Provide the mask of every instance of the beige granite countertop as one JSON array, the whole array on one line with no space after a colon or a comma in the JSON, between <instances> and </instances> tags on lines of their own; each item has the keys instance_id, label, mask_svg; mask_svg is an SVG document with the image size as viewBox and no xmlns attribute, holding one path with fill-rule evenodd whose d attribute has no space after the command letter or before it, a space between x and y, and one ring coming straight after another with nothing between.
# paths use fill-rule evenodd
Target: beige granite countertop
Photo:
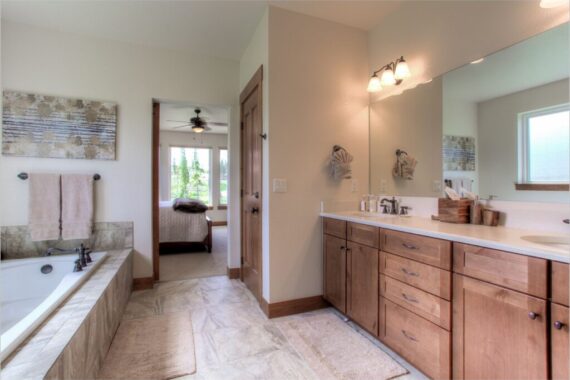
<instances>
[{"instance_id":1,"label":"beige granite countertop","mask_svg":"<svg viewBox=\"0 0 570 380\"><path fill-rule=\"evenodd\" d=\"M492 227L480 225L444 223L426 218L414 216L397 216L376 214L364 215L360 212L354 211L345 211L343 212L322 212L321 216L369 225L404 232L480 246L500 250L567 263L570 263L570 250L559 247L534 243L522 239L523 236L542 235L560 236L560 234L551 234L529 230L515 229L498 226Z\"/></svg>"},{"instance_id":2,"label":"beige granite countertop","mask_svg":"<svg viewBox=\"0 0 570 380\"><path fill-rule=\"evenodd\" d=\"M27 338L2 364L1 375L2 379L20 379L41 378L45 376L90 312L93 307L99 300L119 269L132 253L132 248L123 250L107 251L108 256L98 269Z\"/></svg>"}]
</instances>

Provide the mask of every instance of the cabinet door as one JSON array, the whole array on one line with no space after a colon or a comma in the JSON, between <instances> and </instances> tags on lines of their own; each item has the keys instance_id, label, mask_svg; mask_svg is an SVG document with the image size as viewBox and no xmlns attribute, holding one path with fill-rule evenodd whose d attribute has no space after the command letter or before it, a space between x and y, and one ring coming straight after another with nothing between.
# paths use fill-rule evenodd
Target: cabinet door
<instances>
[{"instance_id":1,"label":"cabinet door","mask_svg":"<svg viewBox=\"0 0 570 380\"><path fill-rule=\"evenodd\" d=\"M551 358L552 362L552 379L557 380L566 380L570 378L569 363L570 359L569 346L569 308L552 303L551 306L551 319L552 323L551 336L551 350L552 354Z\"/></svg>"},{"instance_id":2,"label":"cabinet door","mask_svg":"<svg viewBox=\"0 0 570 380\"><path fill-rule=\"evenodd\" d=\"M348 242L348 274L347 293L348 297L347 302L347 313L350 318L374 335L378 335L378 315L379 279L379 265L378 250L370 247Z\"/></svg>"},{"instance_id":3,"label":"cabinet door","mask_svg":"<svg viewBox=\"0 0 570 380\"><path fill-rule=\"evenodd\" d=\"M521 293L460 275L454 274L453 281L453 379L520 379L547 379L547 324L546 301Z\"/></svg>"},{"instance_id":4,"label":"cabinet door","mask_svg":"<svg viewBox=\"0 0 570 380\"><path fill-rule=\"evenodd\" d=\"M346 241L342 239L328 235L324 235L324 298L329 301L332 305L343 313L346 313Z\"/></svg>"}]
</instances>

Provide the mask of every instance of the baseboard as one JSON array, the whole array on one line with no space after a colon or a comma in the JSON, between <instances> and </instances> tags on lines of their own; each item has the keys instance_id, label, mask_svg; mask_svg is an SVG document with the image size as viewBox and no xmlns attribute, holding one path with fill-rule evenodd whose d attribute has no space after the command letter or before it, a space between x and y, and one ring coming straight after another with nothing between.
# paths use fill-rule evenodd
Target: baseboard
<instances>
[{"instance_id":1,"label":"baseboard","mask_svg":"<svg viewBox=\"0 0 570 380\"><path fill-rule=\"evenodd\" d=\"M269 319L307 312L328 307L330 304L319 295L310 297L285 301L274 303L267 303L263 297L260 306L262 310Z\"/></svg>"},{"instance_id":2,"label":"baseboard","mask_svg":"<svg viewBox=\"0 0 570 380\"><path fill-rule=\"evenodd\" d=\"M227 275L229 279L239 279L240 277L241 268L237 267L238 268L232 268L228 267L227 270Z\"/></svg>"},{"instance_id":3,"label":"baseboard","mask_svg":"<svg viewBox=\"0 0 570 380\"><path fill-rule=\"evenodd\" d=\"M141 290L152 289L154 284L154 280L153 277L146 277L142 278L133 278L133 291Z\"/></svg>"},{"instance_id":4,"label":"baseboard","mask_svg":"<svg viewBox=\"0 0 570 380\"><path fill-rule=\"evenodd\" d=\"M212 224L212 226L227 226L227 221L213 221Z\"/></svg>"}]
</instances>

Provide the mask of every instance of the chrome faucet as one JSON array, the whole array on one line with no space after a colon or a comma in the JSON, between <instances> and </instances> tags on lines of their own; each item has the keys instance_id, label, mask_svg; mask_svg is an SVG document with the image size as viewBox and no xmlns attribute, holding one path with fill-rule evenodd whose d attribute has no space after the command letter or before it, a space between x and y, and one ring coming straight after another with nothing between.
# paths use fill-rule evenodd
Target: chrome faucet
<instances>
[{"instance_id":1,"label":"chrome faucet","mask_svg":"<svg viewBox=\"0 0 570 380\"><path fill-rule=\"evenodd\" d=\"M385 202L390 203L390 214L394 215L398 215L397 199L394 197L391 198L393 199L383 198L380 203L383 207L384 213L387 213Z\"/></svg>"}]
</instances>

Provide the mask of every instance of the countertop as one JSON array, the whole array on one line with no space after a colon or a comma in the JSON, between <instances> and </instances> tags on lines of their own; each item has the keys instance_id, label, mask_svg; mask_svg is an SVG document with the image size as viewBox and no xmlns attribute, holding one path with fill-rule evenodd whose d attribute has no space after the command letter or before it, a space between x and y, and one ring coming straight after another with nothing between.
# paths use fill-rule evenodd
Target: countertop
<instances>
[{"instance_id":1,"label":"countertop","mask_svg":"<svg viewBox=\"0 0 570 380\"><path fill-rule=\"evenodd\" d=\"M528 230L516 229L498 226L492 227L480 225L444 223L426 218L414 216L399 216L376 214L367 214L357 211L347 211L343 212L322 212L321 216L374 226L387 229L469 244L521 254L570 264L570 248L566 249L562 246L546 245L535 243L522 239L523 236L541 236L545 235L560 236L560 234L552 234Z\"/></svg>"}]
</instances>

